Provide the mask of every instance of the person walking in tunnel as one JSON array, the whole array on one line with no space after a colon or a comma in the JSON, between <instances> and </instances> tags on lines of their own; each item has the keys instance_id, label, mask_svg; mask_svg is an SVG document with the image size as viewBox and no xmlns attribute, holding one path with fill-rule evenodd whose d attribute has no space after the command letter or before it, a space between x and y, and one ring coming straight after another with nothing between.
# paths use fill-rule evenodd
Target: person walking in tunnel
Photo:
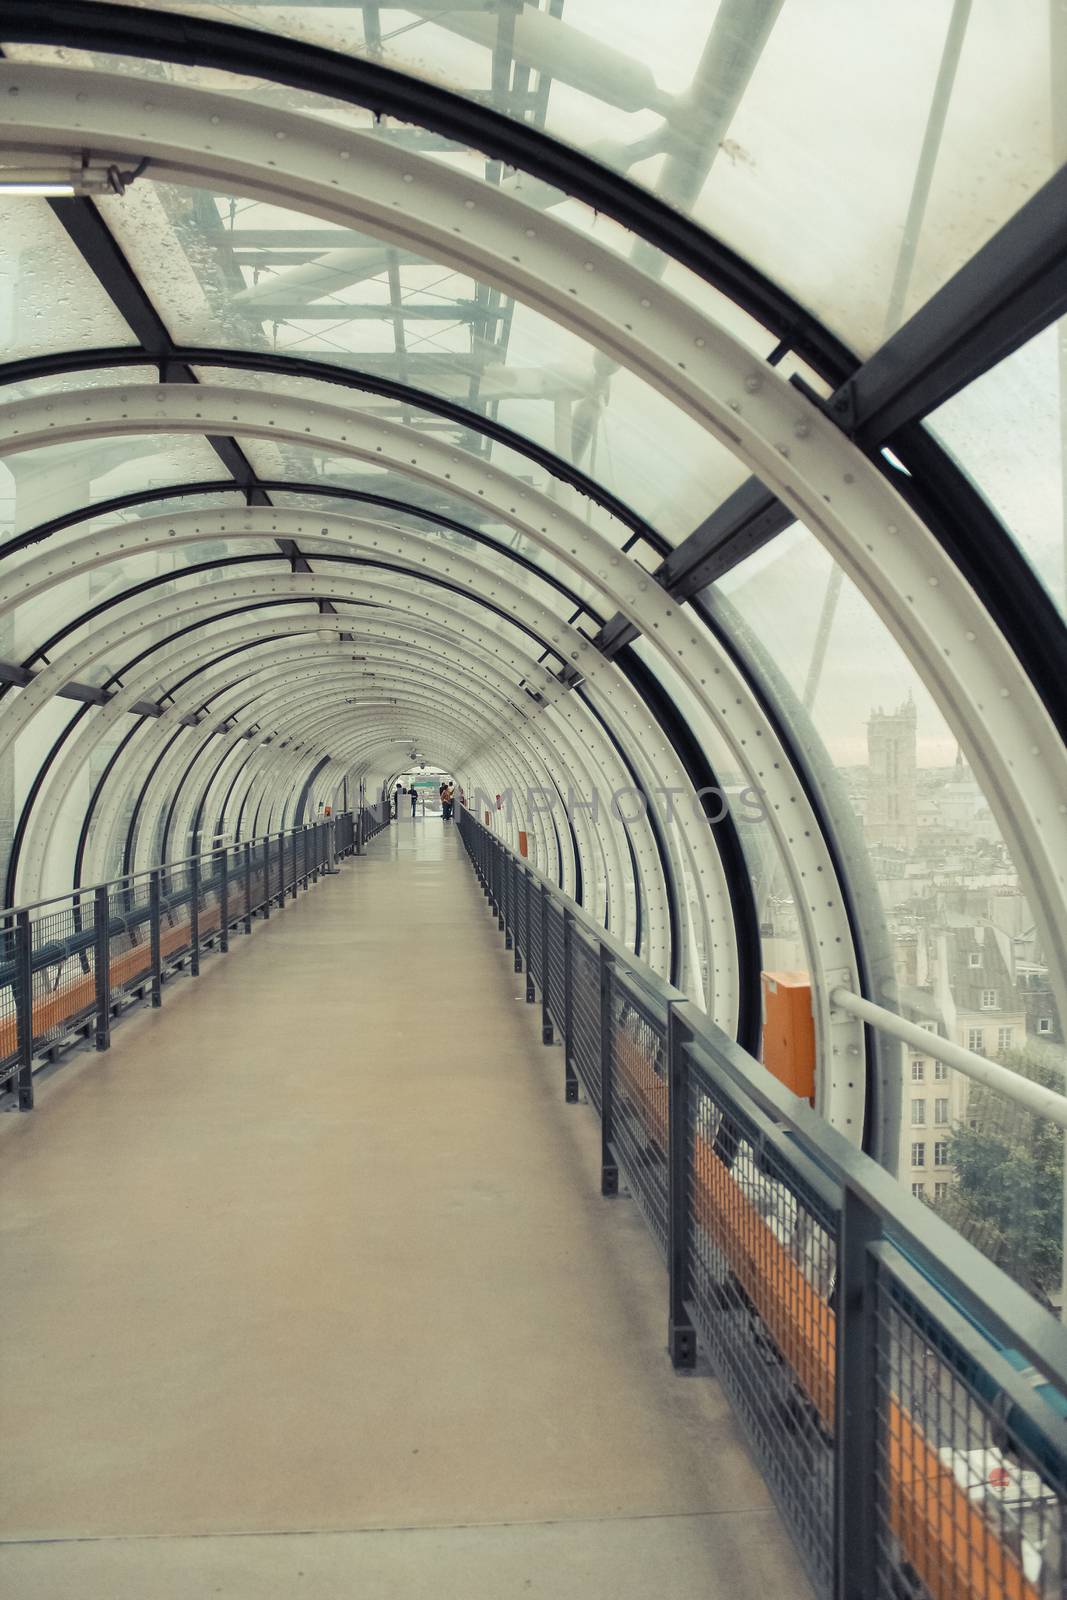
<instances>
[{"instance_id":1,"label":"person walking in tunnel","mask_svg":"<svg viewBox=\"0 0 1067 1600\"><path fill-rule=\"evenodd\" d=\"M415 820L418 798L418 794L415 786L413 783L410 789L410 811L411 819Z\"/></svg>"},{"instance_id":2,"label":"person walking in tunnel","mask_svg":"<svg viewBox=\"0 0 1067 1600\"><path fill-rule=\"evenodd\" d=\"M393 799L393 817L398 820L399 816L399 807L401 795L403 794L403 784L398 780L395 789Z\"/></svg>"},{"instance_id":3,"label":"person walking in tunnel","mask_svg":"<svg viewBox=\"0 0 1067 1600\"><path fill-rule=\"evenodd\" d=\"M448 784L447 779L442 779L439 789L439 795L441 807L442 820L447 821L449 818L448 795Z\"/></svg>"}]
</instances>

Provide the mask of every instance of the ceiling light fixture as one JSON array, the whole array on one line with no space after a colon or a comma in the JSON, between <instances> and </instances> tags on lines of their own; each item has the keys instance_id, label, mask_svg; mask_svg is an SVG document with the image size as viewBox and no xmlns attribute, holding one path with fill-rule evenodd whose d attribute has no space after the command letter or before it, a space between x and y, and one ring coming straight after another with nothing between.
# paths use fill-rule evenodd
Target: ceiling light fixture
<instances>
[{"instance_id":1,"label":"ceiling light fixture","mask_svg":"<svg viewBox=\"0 0 1067 1600\"><path fill-rule=\"evenodd\" d=\"M143 158L133 169L124 170L116 164L95 160L83 154L80 159L75 157L53 164L17 166L0 164L0 196L31 197L69 197L100 194L121 195L131 183L143 173L148 164L148 157Z\"/></svg>"}]
</instances>

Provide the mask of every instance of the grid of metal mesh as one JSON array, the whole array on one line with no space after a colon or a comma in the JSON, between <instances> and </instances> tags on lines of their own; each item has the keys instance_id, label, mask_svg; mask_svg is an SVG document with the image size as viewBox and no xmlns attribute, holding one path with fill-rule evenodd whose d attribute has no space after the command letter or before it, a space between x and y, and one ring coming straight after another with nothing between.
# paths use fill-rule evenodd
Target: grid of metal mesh
<instances>
[{"instance_id":1,"label":"grid of metal mesh","mask_svg":"<svg viewBox=\"0 0 1067 1600\"><path fill-rule=\"evenodd\" d=\"M560 1031L565 1031L565 970L564 927L563 914L555 904L550 901L547 907L547 993L549 1013Z\"/></svg>"},{"instance_id":2,"label":"grid of metal mesh","mask_svg":"<svg viewBox=\"0 0 1067 1600\"><path fill-rule=\"evenodd\" d=\"M160 877L160 948L161 960L164 965L180 957L191 948L191 886L192 874L187 863L162 870Z\"/></svg>"},{"instance_id":3,"label":"grid of metal mesh","mask_svg":"<svg viewBox=\"0 0 1067 1600\"><path fill-rule=\"evenodd\" d=\"M19 935L13 917L7 917L0 925L0 1027L0 1084L10 1079L16 1067L19 1043L15 986Z\"/></svg>"},{"instance_id":4,"label":"grid of metal mesh","mask_svg":"<svg viewBox=\"0 0 1067 1600\"><path fill-rule=\"evenodd\" d=\"M109 889L109 974L112 999L118 997L126 990L143 980L151 969L150 916L150 886L148 874L120 881Z\"/></svg>"},{"instance_id":5,"label":"grid of metal mesh","mask_svg":"<svg viewBox=\"0 0 1067 1600\"><path fill-rule=\"evenodd\" d=\"M598 947L577 927L573 927L570 948L572 994L570 1051L572 1063L585 1088L590 1100L599 1112L601 1108L600 1051L600 969Z\"/></svg>"},{"instance_id":6,"label":"grid of metal mesh","mask_svg":"<svg viewBox=\"0 0 1067 1600\"><path fill-rule=\"evenodd\" d=\"M611 1058L613 1094L612 1140L618 1163L664 1255L668 1252L668 1095L665 1023L653 1014L643 998L622 974L617 974L613 992Z\"/></svg>"},{"instance_id":7,"label":"grid of metal mesh","mask_svg":"<svg viewBox=\"0 0 1067 1600\"><path fill-rule=\"evenodd\" d=\"M92 897L82 896L45 907L31 922L33 1034L39 1049L57 1041L80 1019L91 1013L95 1006L94 906Z\"/></svg>"},{"instance_id":8,"label":"grid of metal mesh","mask_svg":"<svg viewBox=\"0 0 1067 1600\"><path fill-rule=\"evenodd\" d=\"M541 924L541 894L531 883L529 903L529 948L527 957L529 970L540 988L543 983Z\"/></svg>"},{"instance_id":9,"label":"grid of metal mesh","mask_svg":"<svg viewBox=\"0 0 1067 1600\"><path fill-rule=\"evenodd\" d=\"M836 1268L837 1217L799 1182L794 1168L784 1163L757 1123L715 1086L689 1051L687 1166L691 1314L701 1341L742 1422L758 1460L801 1551L818 1593L830 1593L833 1570L834 1489L833 1456L835 1319L830 1305Z\"/></svg>"},{"instance_id":10,"label":"grid of metal mesh","mask_svg":"<svg viewBox=\"0 0 1067 1600\"><path fill-rule=\"evenodd\" d=\"M920 1296L912 1293L883 1257L877 1264L875 1330L877 1353L874 1403L877 1452L875 1531L877 1596L891 1600L905 1593L945 1600L964 1595L979 1600L1062 1600L1067 1582L1064 1542L1067 1507L1066 1463L1020 1418L1017 1425L992 1398L1000 1388L991 1374L945 1328L954 1321L955 1308L924 1280Z\"/></svg>"}]
</instances>

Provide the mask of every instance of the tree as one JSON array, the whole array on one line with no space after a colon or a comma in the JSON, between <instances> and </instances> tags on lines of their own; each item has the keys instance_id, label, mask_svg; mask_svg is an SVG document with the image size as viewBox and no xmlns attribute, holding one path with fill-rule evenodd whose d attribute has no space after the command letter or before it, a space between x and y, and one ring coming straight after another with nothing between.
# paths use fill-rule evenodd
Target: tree
<instances>
[{"instance_id":1,"label":"tree","mask_svg":"<svg viewBox=\"0 0 1067 1600\"><path fill-rule=\"evenodd\" d=\"M935 1208L949 1222L1024 1287L1047 1303L1050 1291L1059 1289L1062 1273L1064 1162L1063 1130L982 1084L970 1086L965 1124L958 1126L950 1135L948 1156L957 1181ZM1062 1093L1064 1088L1064 1057L1054 1049L1032 1042L1021 1049L1001 1053L1001 1064L1033 1081Z\"/></svg>"}]
</instances>

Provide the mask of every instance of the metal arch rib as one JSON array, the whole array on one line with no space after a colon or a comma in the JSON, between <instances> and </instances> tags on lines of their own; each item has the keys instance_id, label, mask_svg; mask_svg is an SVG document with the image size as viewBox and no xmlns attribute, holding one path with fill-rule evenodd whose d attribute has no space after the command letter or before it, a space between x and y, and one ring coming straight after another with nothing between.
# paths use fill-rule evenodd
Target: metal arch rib
<instances>
[{"instance_id":1,"label":"metal arch rib","mask_svg":"<svg viewBox=\"0 0 1067 1600\"><path fill-rule=\"evenodd\" d=\"M429 81L419 80L382 65L289 38L225 23L92 0L51 0L47 10L29 11L15 0L0 0L0 39L67 46L76 38L80 48L227 70L299 88L414 123L523 170L606 215L679 262L760 321L833 385L846 379L858 364L851 351L793 298L707 230L642 187L526 123L520 123Z\"/></svg>"},{"instance_id":2,"label":"metal arch rib","mask_svg":"<svg viewBox=\"0 0 1067 1600\"><path fill-rule=\"evenodd\" d=\"M606 486L560 456L503 423L416 386L363 371L357 367L266 351L173 345L166 351L166 360L189 367L219 367L288 377L297 376L332 384L340 388L379 395L447 419L503 445L539 465L552 476L595 503L663 555L670 545L657 530ZM58 374L127 368L141 364L159 367L160 355L149 350L118 347L27 358L0 364L0 387ZM239 478L228 487L239 493L243 486ZM259 484L268 489L277 485Z\"/></svg>"}]
</instances>

